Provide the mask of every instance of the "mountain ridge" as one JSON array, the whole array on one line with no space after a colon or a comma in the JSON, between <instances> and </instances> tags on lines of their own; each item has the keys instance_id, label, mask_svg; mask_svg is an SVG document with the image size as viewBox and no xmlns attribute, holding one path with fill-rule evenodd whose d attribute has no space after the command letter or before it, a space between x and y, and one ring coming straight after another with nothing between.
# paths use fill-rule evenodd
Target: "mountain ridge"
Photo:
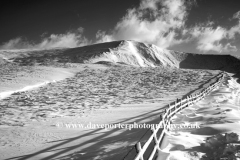
<instances>
[{"instance_id":1,"label":"mountain ridge","mask_svg":"<svg viewBox=\"0 0 240 160\"><path fill-rule=\"evenodd\" d=\"M155 67L159 66L168 67L182 68L189 69L201 69L220 70L233 73L240 73L240 59L231 55L213 54L203 54L187 53L163 49L155 45L131 40L124 40L122 41L117 41L95 44L92 45L74 48L56 49L44 50L4 51L0 51L0 58L2 57L1 63L8 63L12 62L19 63L26 65L33 63L42 64L54 62L61 63L88 63L92 64L97 63L106 63L123 64L138 67Z\"/></svg>"}]
</instances>

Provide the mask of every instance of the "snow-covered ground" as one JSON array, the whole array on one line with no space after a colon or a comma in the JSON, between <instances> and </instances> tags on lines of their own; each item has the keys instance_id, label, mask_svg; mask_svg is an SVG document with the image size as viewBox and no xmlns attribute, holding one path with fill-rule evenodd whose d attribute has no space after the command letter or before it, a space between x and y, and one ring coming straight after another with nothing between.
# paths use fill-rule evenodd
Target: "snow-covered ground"
<instances>
[{"instance_id":1,"label":"snow-covered ground","mask_svg":"<svg viewBox=\"0 0 240 160\"><path fill-rule=\"evenodd\" d=\"M0 159L17 157L16 159L23 157L26 159L39 159L44 158L49 159L52 157L61 159L65 159L76 157L76 159L113 159L119 157L124 157L134 146L139 139L143 136L147 129L133 129L131 130L118 128L106 130L99 128L67 128L64 124L80 124L87 125L91 122L93 124L104 124L121 123L125 124L138 123L158 123L159 119L159 115L167 104L197 88L203 83L218 73L211 71L172 70L160 68L145 68L115 67L102 70L96 69L92 70L90 64L85 70L78 72L75 76L55 83L47 84L38 89L23 93L17 94L0 101L2 107L1 111L0 140L1 144L0 149L2 154ZM147 134L143 140L147 138Z\"/></svg>"},{"instance_id":2,"label":"snow-covered ground","mask_svg":"<svg viewBox=\"0 0 240 160\"><path fill-rule=\"evenodd\" d=\"M38 88L45 85L49 83L53 83L57 81L62 80L66 78L71 77L74 75L74 69L69 69L63 68L38 66L25 71L23 70L20 71L16 73L9 73L6 75L3 74L1 78L2 78L1 84L0 87L0 100L9 96L14 93L18 92L22 92ZM9 80L4 80L4 79L8 79Z\"/></svg>"},{"instance_id":3,"label":"snow-covered ground","mask_svg":"<svg viewBox=\"0 0 240 160\"><path fill-rule=\"evenodd\" d=\"M40 87L49 83L51 82L47 81L46 82L40 83L35 85L27 86L21 89L13 91L9 91L1 92L0 95L0 100L5 98L9 96L14 93L18 92L22 92L27 91ZM52 81L55 82L55 80Z\"/></svg>"},{"instance_id":4,"label":"snow-covered ground","mask_svg":"<svg viewBox=\"0 0 240 160\"><path fill-rule=\"evenodd\" d=\"M151 133L146 129L117 129L67 128L65 124L73 123L86 125L90 123L94 124L133 123L159 123L159 116L170 103L192 92L198 88L221 70L233 73L239 72L240 66L239 60L229 55L209 55L191 54L166 50L153 45L132 41L116 41L77 48L44 50L30 50L0 51L0 97L6 97L0 101L0 159L87 159L121 159L127 155L133 158L136 153L135 145L140 139L143 144ZM234 79L228 79L225 84L206 98L195 105L177 114L173 122L177 123L200 122L202 128L194 130L179 130L166 137L169 142L168 146L164 149L160 157L164 158L170 155L170 159L198 159L204 156L208 158L214 156L214 151L224 153L232 147L224 146L230 137L236 137L235 133L239 135L239 85ZM215 149L218 144L222 146L222 150ZM222 134L233 132L235 134L224 135ZM215 143L220 139L224 143ZM16 93L6 98L9 93ZM183 70L178 68L189 68L189 70ZM207 70L212 69L216 71Z\"/></svg>"},{"instance_id":5,"label":"snow-covered ground","mask_svg":"<svg viewBox=\"0 0 240 160\"><path fill-rule=\"evenodd\" d=\"M175 115L173 119L173 124L179 124L196 123L200 125L200 128L186 129L173 129L169 135L165 138L168 140L168 145L162 150L166 153L159 154L159 158L168 155L168 160L197 160L202 159L206 160L215 159L219 160L222 159L234 160L239 158L240 147L239 145L240 125L240 101L239 103L240 95L240 84L237 83L235 79L231 78L227 78L225 82L222 86L215 90L209 95L204 99L198 102L192 106L183 110L178 114Z\"/></svg>"}]
</instances>

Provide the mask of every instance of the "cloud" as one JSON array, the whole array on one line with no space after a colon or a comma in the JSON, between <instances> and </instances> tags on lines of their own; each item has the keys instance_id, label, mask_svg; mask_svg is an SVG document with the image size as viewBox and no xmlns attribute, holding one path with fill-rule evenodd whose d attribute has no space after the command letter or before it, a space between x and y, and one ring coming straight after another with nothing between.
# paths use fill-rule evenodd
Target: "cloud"
<instances>
[{"instance_id":1,"label":"cloud","mask_svg":"<svg viewBox=\"0 0 240 160\"><path fill-rule=\"evenodd\" d=\"M238 50L236 46L234 46L229 43L227 43L223 49L225 52L228 51L232 52L236 52Z\"/></svg>"},{"instance_id":2,"label":"cloud","mask_svg":"<svg viewBox=\"0 0 240 160\"><path fill-rule=\"evenodd\" d=\"M40 42L36 44L37 43L30 42L20 37L10 40L7 42L1 45L0 44L0 49L43 49L47 49L59 47L69 47L69 48L82 46L87 45L91 42L83 36L84 29L81 27L74 31L70 31L64 34L51 34L50 36L46 37L46 33L42 34L41 37L42 38Z\"/></svg>"},{"instance_id":3,"label":"cloud","mask_svg":"<svg viewBox=\"0 0 240 160\"><path fill-rule=\"evenodd\" d=\"M234 41L239 34L240 36L240 11L236 12L230 19L236 21L236 25L229 28L218 26L212 21L208 21L196 24L192 26L187 26L188 17L189 11L193 6L197 6L196 0L141 0L139 6L127 10L126 14L114 27L114 28L108 31L98 30L96 34L96 39L95 43L108 42L118 40L134 40L154 44L162 48L169 48L174 46L183 44L186 45L193 45L198 50L205 53L211 51L220 52L235 52L239 49L234 45ZM91 44L92 42L83 36L84 28L80 27L74 31L69 31L64 34L53 34L43 33L41 36L41 41L38 43L34 43L19 37L11 40L1 45L0 44L0 49L45 49L59 47L77 47Z\"/></svg>"},{"instance_id":4,"label":"cloud","mask_svg":"<svg viewBox=\"0 0 240 160\"><path fill-rule=\"evenodd\" d=\"M33 48L33 46L30 42L26 42L28 41L21 39L23 38L17 37L19 38L12 39L7 42L6 42L0 46L0 49L20 49L29 48Z\"/></svg>"},{"instance_id":5,"label":"cloud","mask_svg":"<svg viewBox=\"0 0 240 160\"><path fill-rule=\"evenodd\" d=\"M224 48L222 44L221 45L220 41L227 37L227 33L226 29L222 28L223 27L218 27L215 29L211 27L201 26L197 26L199 27L194 27L191 34L192 34L193 38L197 39L197 49L205 52L210 50L218 52L222 52Z\"/></svg>"},{"instance_id":6,"label":"cloud","mask_svg":"<svg viewBox=\"0 0 240 160\"><path fill-rule=\"evenodd\" d=\"M181 0L141 0L140 5L137 7L129 9L126 14L115 26L112 30L107 32L99 30L96 35L97 43L102 42L107 42L117 40L134 40L154 44L160 47L164 48L168 48L178 44L194 42L190 44L196 45L196 49L203 52L214 51L221 53L222 52L233 52L237 51L237 46L232 45L231 41L236 37L236 34L240 34L240 10L233 15L233 19L237 19L238 21L237 25L234 26L229 29L219 26L212 27L215 25L213 21L208 21L200 23L190 27L187 27L186 23L188 19L188 12L193 6L197 6L197 1Z\"/></svg>"},{"instance_id":7,"label":"cloud","mask_svg":"<svg viewBox=\"0 0 240 160\"><path fill-rule=\"evenodd\" d=\"M240 21L240 11L236 12L233 16L233 19L239 19Z\"/></svg>"},{"instance_id":8,"label":"cloud","mask_svg":"<svg viewBox=\"0 0 240 160\"><path fill-rule=\"evenodd\" d=\"M235 52L237 51L237 47L230 44L229 42L224 45L222 42L224 40L229 40L233 39L233 35L235 35L231 29L229 30L226 29L219 26L217 28L213 28L212 26L205 27L207 26L196 27L195 25L190 34L193 36L191 38L196 40L197 41L197 45L196 49L197 49L200 51L206 52L209 51L215 51L220 53L223 52Z\"/></svg>"},{"instance_id":9,"label":"cloud","mask_svg":"<svg viewBox=\"0 0 240 160\"><path fill-rule=\"evenodd\" d=\"M232 42L235 38L237 34L240 34L240 11L239 11L234 14L232 19L236 19L238 20L237 24L229 29L221 27L222 26L213 27L214 23L212 21L196 25L197 26L192 27L190 32L189 33L191 36L192 40L196 40L197 42L197 49L204 52L211 51L215 51L220 53L223 52L235 52L238 50L236 46L233 45L229 42ZM227 41L227 43L223 44L223 40Z\"/></svg>"},{"instance_id":10,"label":"cloud","mask_svg":"<svg viewBox=\"0 0 240 160\"><path fill-rule=\"evenodd\" d=\"M103 42L117 40L122 40L124 39L129 40L134 40L149 43L155 44L164 48L187 41L187 39L180 39L179 33L183 36L184 32L178 32L181 30L185 30L185 23L187 19L187 9L192 6L184 0L142 0L139 6L140 7L129 9L126 15L117 23L113 30L107 33L106 31L100 31L96 34L97 42Z\"/></svg>"},{"instance_id":11,"label":"cloud","mask_svg":"<svg viewBox=\"0 0 240 160\"><path fill-rule=\"evenodd\" d=\"M230 28L230 29L228 34L229 38L234 39L237 34L240 34L240 11L236 12L233 16L233 19L237 19L238 20L238 24Z\"/></svg>"}]
</instances>

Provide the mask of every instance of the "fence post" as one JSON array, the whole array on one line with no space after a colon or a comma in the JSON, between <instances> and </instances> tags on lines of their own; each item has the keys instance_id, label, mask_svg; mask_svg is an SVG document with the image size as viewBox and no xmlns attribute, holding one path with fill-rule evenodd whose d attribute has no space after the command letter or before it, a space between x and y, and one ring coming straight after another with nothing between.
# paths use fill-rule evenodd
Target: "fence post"
<instances>
[{"instance_id":1,"label":"fence post","mask_svg":"<svg viewBox=\"0 0 240 160\"><path fill-rule=\"evenodd\" d=\"M170 130L170 119L168 119L167 128L168 133Z\"/></svg>"},{"instance_id":2,"label":"fence post","mask_svg":"<svg viewBox=\"0 0 240 160\"><path fill-rule=\"evenodd\" d=\"M175 102L174 111L175 112L178 107L177 106L178 100Z\"/></svg>"},{"instance_id":3,"label":"fence post","mask_svg":"<svg viewBox=\"0 0 240 160\"><path fill-rule=\"evenodd\" d=\"M142 150L141 143L139 142L137 144L137 148L139 154ZM140 158L140 160L145 160L143 158L143 154Z\"/></svg>"},{"instance_id":4,"label":"fence post","mask_svg":"<svg viewBox=\"0 0 240 160\"><path fill-rule=\"evenodd\" d=\"M183 104L182 99L181 97L180 102L180 106L177 108L181 108L179 109L181 110Z\"/></svg>"},{"instance_id":5,"label":"fence post","mask_svg":"<svg viewBox=\"0 0 240 160\"><path fill-rule=\"evenodd\" d=\"M160 150L159 143L159 141L156 134L155 129L153 126L151 129L152 130L152 134L155 134L153 136L155 144L156 147L157 145L157 150Z\"/></svg>"},{"instance_id":6,"label":"fence post","mask_svg":"<svg viewBox=\"0 0 240 160\"><path fill-rule=\"evenodd\" d=\"M169 109L169 113L167 113L167 117L168 119L171 113L172 113L172 109L170 107Z\"/></svg>"},{"instance_id":7,"label":"fence post","mask_svg":"<svg viewBox=\"0 0 240 160\"><path fill-rule=\"evenodd\" d=\"M163 121L164 123L165 121L166 117L168 119L167 109L165 109L165 111L164 116L165 114ZM166 124L166 123L163 124L167 125Z\"/></svg>"},{"instance_id":8,"label":"fence post","mask_svg":"<svg viewBox=\"0 0 240 160\"><path fill-rule=\"evenodd\" d=\"M191 95L189 95L189 101L188 99L189 103L189 107L191 104Z\"/></svg>"},{"instance_id":9,"label":"fence post","mask_svg":"<svg viewBox=\"0 0 240 160\"><path fill-rule=\"evenodd\" d=\"M160 121L164 120L163 119L163 115L161 113L160 115Z\"/></svg>"},{"instance_id":10,"label":"fence post","mask_svg":"<svg viewBox=\"0 0 240 160\"><path fill-rule=\"evenodd\" d=\"M193 101L193 96L191 94L190 97L190 103L192 106L193 102L192 99Z\"/></svg>"},{"instance_id":11,"label":"fence post","mask_svg":"<svg viewBox=\"0 0 240 160\"><path fill-rule=\"evenodd\" d=\"M171 113L170 104L167 110L166 108L165 115L166 113L165 119L167 117L168 119L168 117Z\"/></svg>"}]
</instances>

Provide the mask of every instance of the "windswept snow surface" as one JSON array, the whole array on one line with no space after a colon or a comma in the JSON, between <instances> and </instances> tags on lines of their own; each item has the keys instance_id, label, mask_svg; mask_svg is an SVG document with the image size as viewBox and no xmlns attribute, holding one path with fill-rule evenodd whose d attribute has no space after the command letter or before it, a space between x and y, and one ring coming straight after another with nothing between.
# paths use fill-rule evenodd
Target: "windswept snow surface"
<instances>
[{"instance_id":1,"label":"windswept snow surface","mask_svg":"<svg viewBox=\"0 0 240 160\"><path fill-rule=\"evenodd\" d=\"M99 55L92 57L88 60L84 62L91 63L95 63L103 61L106 61L116 63L122 63L135 66L146 67L164 66L177 67L179 66L179 62L171 53L175 51L173 51L162 49L154 45L151 45L143 43L132 41L121 41L118 47L114 48L109 48L109 51Z\"/></svg>"}]
</instances>

